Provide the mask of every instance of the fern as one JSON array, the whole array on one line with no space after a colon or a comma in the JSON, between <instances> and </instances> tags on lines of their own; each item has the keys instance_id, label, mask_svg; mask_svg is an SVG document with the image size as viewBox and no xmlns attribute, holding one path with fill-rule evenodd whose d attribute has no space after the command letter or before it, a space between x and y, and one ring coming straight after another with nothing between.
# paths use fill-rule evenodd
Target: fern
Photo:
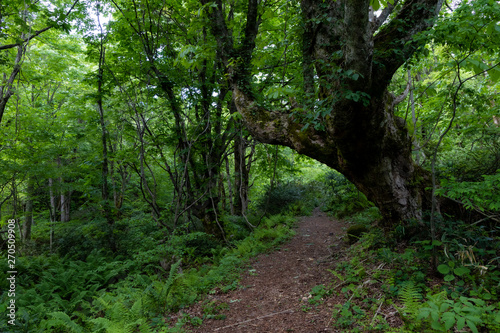
<instances>
[{"instance_id":1,"label":"fern","mask_svg":"<svg viewBox=\"0 0 500 333\"><path fill-rule=\"evenodd\" d=\"M403 284L399 292L399 297L403 304L403 308L398 310L402 315L403 319L406 317L412 320L417 316L419 309L421 306L420 300L421 302L422 297L418 289L415 285L413 281L408 281Z\"/></svg>"},{"instance_id":2,"label":"fern","mask_svg":"<svg viewBox=\"0 0 500 333\"><path fill-rule=\"evenodd\" d=\"M46 321L43 325L45 329L62 328L67 332L81 333L85 332L84 328L73 321L66 313L62 312L53 312L49 314L52 318Z\"/></svg>"},{"instance_id":3,"label":"fern","mask_svg":"<svg viewBox=\"0 0 500 333\"><path fill-rule=\"evenodd\" d=\"M122 302L115 299L110 300L104 299L104 296L97 299L101 306L103 306L105 311L105 318L99 318L91 319L90 322L94 324L94 332L119 333L130 333L138 331L142 333L152 333L152 329L149 327L148 320L143 317L142 302L141 298L136 300L130 309L125 306Z\"/></svg>"},{"instance_id":4,"label":"fern","mask_svg":"<svg viewBox=\"0 0 500 333\"><path fill-rule=\"evenodd\" d=\"M182 262L182 258L175 263L171 266L168 278L165 282L158 281L154 281L150 283L148 287L144 291L145 296L144 302L146 307L154 307L153 311L160 312L167 310L169 295L173 289L176 281L179 276L180 266Z\"/></svg>"},{"instance_id":5,"label":"fern","mask_svg":"<svg viewBox=\"0 0 500 333\"><path fill-rule=\"evenodd\" d=\"M172 265L169 274L169 276L166 282L165 283L165 287L166 295L167 297L168 293L172 287L179 274L179 269L182 262L182 259L179 259L176 263Z\"/></svg>"}]
</instances>

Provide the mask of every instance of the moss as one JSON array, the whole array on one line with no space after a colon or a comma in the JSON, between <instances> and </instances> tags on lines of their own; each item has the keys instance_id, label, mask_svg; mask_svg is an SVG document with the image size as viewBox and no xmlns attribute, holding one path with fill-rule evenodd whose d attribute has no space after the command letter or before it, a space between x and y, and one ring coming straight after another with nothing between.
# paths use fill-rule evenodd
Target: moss
<instances>
[{"instance_id":1,"label":"moss","mask_svg":"<svg viewBox=\"0 0 500 333\"><path fill-rule=\"evenodd\" d=\"M347 233L348 240L349 244L352 244L359 240L362 234L363 234L369 231L368 230L365 225L361 225L357 224L359 225L354 225L348 228Z\"/></svg>"}]
</instances>

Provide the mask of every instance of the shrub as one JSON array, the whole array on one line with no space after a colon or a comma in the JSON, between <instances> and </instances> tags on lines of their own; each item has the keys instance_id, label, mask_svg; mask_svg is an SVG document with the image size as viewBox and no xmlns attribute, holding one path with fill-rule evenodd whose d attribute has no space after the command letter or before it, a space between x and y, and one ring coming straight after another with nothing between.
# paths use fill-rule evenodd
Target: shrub
<instances>
[{"instance_id":1,"label":"shrub","mask_svg":"<svg viewBox=\"0 0 500 333\"><path fill-rule=\"evenodd\" d=\"M263 196L259 201L257 205L259 209L264 211L271 215L277 215L282 213L289 209L292 204L297 202L301 200L304 190L303 186L297 183L293 182L279 184L272 188L269 186L267 187Z\"/></svg>"}]
</instances>

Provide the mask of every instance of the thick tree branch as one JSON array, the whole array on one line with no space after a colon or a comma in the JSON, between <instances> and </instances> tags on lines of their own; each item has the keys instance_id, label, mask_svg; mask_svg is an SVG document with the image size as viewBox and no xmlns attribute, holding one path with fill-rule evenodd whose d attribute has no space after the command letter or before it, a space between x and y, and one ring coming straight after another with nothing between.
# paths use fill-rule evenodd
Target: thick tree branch
<instances>
[{"instance_id":1,"label":"thick tree branch","mask_svg":"<svg viewBox=\"0 0 500 333\"><path fill-rule=\"evenodd\" d=\"M233 99L238 111L241 115L245 126L254 138L264 143L287 146L302 154L306 155L330 166L334 168L339 166L339 157L337 154L337 148L331 136L323 131L316 130L311 126L304 130L303 125L295 121L289 114L277 111L270 111L260 106L246 94L237 87L233 88Z\"/></svg>"},{"instance_id":2,"label":"thick tree branch","mask_svg":"<svg viewBox=\"0 0 500 333\"><path fill-rule=\"evenodd\" d=\"M207 9L207 14L210 19L210 26L211 30L217 41L218 50L221 54L220 58L227 69L230 60L233 55L234 51L232 34L229 30L226 24L224 12L223 5L221 0L215 0L216 7L208 7L209 1L207 0L201 0L201 2Z\"/></svg>"},{"instance_id":3,"label":"thick tree branch","mask_svg":"<svg viewBox=\"0 0 500 333\"><path fill-rule=\"evenodd\" d=\"M377 63L377 67L374 67L373 82L377 82L377 86L381 94L386 88L396 70L420 47L422 46L424 41L414 38L420 33L430 28L438 14L444 0L408 0L404 4L399 13L389 23L382 27L378 34L374 38L374 63Z\"/></svg>"},{"instance_id":4,"label":"thick tree branch","mask_svg":"<svg viewBox=\"0 0 500 333\"><path fill-rule=\"evenodd\" d=\"M369 20L369 8L370 0L350 0L345 2L345 17L344 15L345 27L343 36L344 42L344 50L345 68L353 70L362 76L364 80L350 80L350 84L354 91L360 90L361 87L370 87L373 47L372 32Z\"/></svg>"},{"instance_id":5,"label":"thick tree branch","mask_svg":"<svg viewBox=\"0 0 500 333\"><path fill-rule=\"evenodd\" d=\"M394 4L387 3L387 7L384 8L381 13L372 23L372 28L373 32L374 32L380 28L390 15L391 15L399 1L400 0L394 0Z\"/></svg>"},{"instance_id":6,"label":"thick tree branch","mask_svg":"<svg viewBox=\"0 0 500 333\"><path fill-rule=\"evenodd\" d=\"M244 61L250 60L252 52L255 47L255 41L258 31L260 23L260 18L258 14L258 0L249 0L248 3L247 20L245 28L245 35L241 49L243 58L244 56Z\"/></svg>"}]
</instances>

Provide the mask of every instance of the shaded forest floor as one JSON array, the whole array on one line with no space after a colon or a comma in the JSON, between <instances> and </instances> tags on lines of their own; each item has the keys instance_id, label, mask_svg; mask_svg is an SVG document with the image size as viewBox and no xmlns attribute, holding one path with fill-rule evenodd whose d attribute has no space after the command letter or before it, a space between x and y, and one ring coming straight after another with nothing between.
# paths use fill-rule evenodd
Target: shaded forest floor
<instances>
[{"instance_id":1,"label":"shaded forest floor","mask_svg":"<svg viewBox=\"0 0 500 333\"><path fill-rule=\"evenodd\" d=\"M207 318L200 327L191 327L191 331L199 333L218 332L341 332L332 327L332 316L335 304L344 304L347 300L341 295L327 295L325 291L330 290L338 281L329 271L340 258L336 254L344 248L348 246L343 238L345 231L346 223L330 219L317 208L310 217L303 217L298 224L295 237L272 253L259 255L250 265L242 276L240 283L242 287L229 293L215 292L207 296L206 299L191 307L182 311L184 316Z\"/></svg>"}]
</instances>

